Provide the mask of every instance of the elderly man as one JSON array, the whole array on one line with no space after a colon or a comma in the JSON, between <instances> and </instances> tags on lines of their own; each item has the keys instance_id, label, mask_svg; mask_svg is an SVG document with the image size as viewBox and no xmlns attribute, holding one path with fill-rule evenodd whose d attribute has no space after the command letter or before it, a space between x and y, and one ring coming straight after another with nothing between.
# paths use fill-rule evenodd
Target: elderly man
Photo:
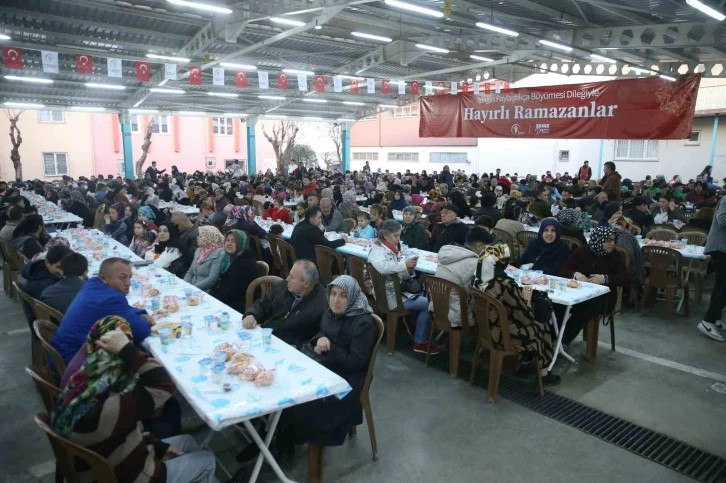
<instances>
[{"instance_id":1,"label":"elderly man","mask_svg":"<svg viewBox=\"0 0 726 483\"><path fill-rule=\"evenodd\" d=\"M262 298L256 301L254 305L246 311L243 321L243 326L249 330L257 325L273 329L273 333L279 338L291 345L298 347L304 342L310 340L319 330L322 315L328 307L328 303L324 288L319 284L319 274L315 265L310 260L298 260L293 266L285 282L278 283Z\"/></svg>"},{"instance_id":2,"label":"elderly man","mask_svg":"<svg viewBox=\"0 0 726 483\"><path fill-rule=\"evenodd\" d=\"M441 211L441 222L437 224L433 231L431 238L431 251L438 253L442 246L454 243L464 245L467 235L469 231L469 227L458 218L458 213L457 208L450 204L443 207Z\"/></svg>"},{"instance_id":3,"label":"elderly man","mask_svg":"<svg viewBox=\"0 0 726 483\"><path fill-rule=\"evenodd\" d=\"M335 209L331 200L327 198L323 198L320 203L320 207L322 211L322 220L326 232L344 232L344 221L340 212Z\"/></svg>"},{"instance_id":4,"label":"elderly man","mask_svg":"<svg viewBox=\"0 0 726 483\"><path fill-rule=\"evenodd\" d=\"M92 325L101 318L112 315L122 317L128 321L135 341L140 342L150 335L151 327L154 323L153 319L145 310L137 309L129 305L126 297L129 292L132 275L132 270L129 262L125 259L112 257L103 261L100 267L98 277L94 277L87 281L71 303L57 331L52 340L52 344L58 351L67 365L84 343Z\"/></svg>"},{"instance_id":5,"label":"elderly man","mask_svg":"<svg viewBox=\"0 0 726 483\"><path fill-rule=\"evenodd\" d=\"M223 209L228 205L231 204L230 200L226 196L224 189L220 188L215 190L215 211L218 213L222 213Z\"/></svg>"}]
</instances>

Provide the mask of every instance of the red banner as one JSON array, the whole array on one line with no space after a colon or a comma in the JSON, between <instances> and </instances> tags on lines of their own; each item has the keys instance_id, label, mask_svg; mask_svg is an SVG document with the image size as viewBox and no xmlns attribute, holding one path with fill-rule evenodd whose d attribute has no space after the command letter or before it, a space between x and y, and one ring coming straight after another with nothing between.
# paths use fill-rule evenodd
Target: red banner
<instances>
[{"instance_id":1,"label":"red banner","mask_svg":"<svg viewBox=\"0 0 726 483\"><path fill-rule=\"evenodd\" d=\"M417 81L413 81L411 84L411 94L414 95L419 95L419 84Z\"/></svg>"},{"instance_id":2,"label":"red banner","mask_svg":"<svg viewBox=\"0 0 726 483\"><path fill-rule=\"evenodd\" d=\"M88 55L76 54L76 73L92 74L93 56Z\"/></svg>"},{"instance_id":3,"label":"red banner","mask_svg":"<svg viewBox=\"0 0 726 483\"><path fill-rule=\"evenodd\" d=\"M315 91L318 92L325 92L325 80L324 76L320 75L316 75L314 78L315 84Z\"/></svg>"},{"instance_id":4,"label":"red banner","mask_svg":"<svg viewBox=\"0 0 726 483\"><path fill-rule=\"evenodd\" d=\"M282 72L278 72L278 82L277 87L280 89L288 89L288 78L286 74Z\"/></svg>"},{"instance_id":5,"label":"red banner","mask_svg":"<svg viewBox=\"0 0 726 483\"><path fill-rule=\"evenodd\" d=\"M22 52L19 48L13 47L2 47L3 61L4 66L9 69L22 70L23 66Z\"/></svg>"},{"instance_id":6,"label":"red banner","mask_svg":"<svg viewBox=\"0 0 726 483\"><path fill-rule=\"evenodd\" d=\"M202 85L202 72L200 66L189 66L189 81L191 85Z\"/></svg>"},{"instance_id":7,"label":"red banner","mask_svg":"<svg viewBox=\"0 0 726 483\"><path fill-rule=\"evenodd\" d=\"M358 94L359 90L358 80L352 79L350 85L350 93L353 94Z\"/></svg>"},{"instance_id":8,"label":"red banner","mask_svg":"<svg viewBox=\"0 0 726 483\"><path fill-rule=\"evenodd\" d=\"M480 95L463 95L429 96L420 98L420 137L466 137L589 139L685 139L690 138L697 94L700 82L700 74L679 76L677 83L657 77L644 79L629 79L595 83L512 89L507 93Z\"/></svg>"},{"instance_id":9,"label":"red banner","mask_svg":"<svg viewBox=\"0 0 726 483\"><path fill-rule=\"evenodd\" d=\"M143 82L149 82L150 78L149 63L147 62L139 62L137 61L135 65L136 69L136 77L138 81Z\"/></svg>"},{"instance_id":10,"label":"red banner","mask_svg":"<svg viewBox=\"0 0 726 483\"><path fill-rule=\"evenodd\" d=\"M248 86L248 80L247 75L245 71L237 71L235 75L235 84L237 88L247 88Z\"/></svg>"}]
</instances>

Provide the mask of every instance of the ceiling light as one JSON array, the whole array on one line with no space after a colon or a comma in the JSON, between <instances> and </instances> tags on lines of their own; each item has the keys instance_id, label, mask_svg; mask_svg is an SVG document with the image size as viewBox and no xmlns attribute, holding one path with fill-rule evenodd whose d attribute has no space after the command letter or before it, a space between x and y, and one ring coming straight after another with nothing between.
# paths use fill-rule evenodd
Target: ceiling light
<instances>
[{"instance_id":1,"label":"ceiling light","mask_svg":"<svg viewBox=\"0 0 726 483\"><path fill-rule=\"evenodd\" d=\"M476 60L487 62L494 62L494 59L489 58L475 55L470 55L470 58Z\"/></svg>"},{"instance_id":2,"label":"ceiling light","mask_svg":"<svg viewBox=\"0 0 726 483\"><path fill-rule=\"evenodd\" d=\"M224 62L219 64L221 65L219 66L232 69L247 70L257 70L257 67L252 65L241 64L233 63L228 63Z\"/></svg>"},{"instance_id":3,"label":"ceiling light","mask_svg":"<svg viewBox=\"0 0 726 483\"><path fill-rule=\"evenodd\" d=\"M258 96L259 99L268 100L280 100L284 101L286 98L283 96L262 95L261 95Z\"/></svg>"},{"instance_id":4,"label":"ceiling light","mask_svg":"<svg viewBox=\"0 0 726 483\"><path fill-rule=\"evenodd\" d=\"M207 4L194 2L186 0L167 0L167 2L172 4L184 6L201 10L215 12L215 13L230 14L234 12L231 9Z\"/></svg>"},{"instance_id":5,"label":"ceiling light","mask_svg":"<svg viewBox=\"0 0 726 483\"><path fill-rule=\"evenodd\" d=\"M569 52L573 50L572 47L562 44L547 40L539 40L540 45L545 45L553 48L558 49Z\"/></svg>"},{"instance_id":6,"label":"ceiling light","mask_svg":"<svg viewBox=\"0 0 726 483\"><path fill-rule=\"evenodd\" d=\"M49 79L30 77L17 76L9 75L5 75L5 79L13 81L19 81L33 83L52 84L53 80Z\"/></svg>"},{"instance_id":7,"label":"ceiling light","mask_svg":"<svg viewBox=\"0 0 726 483\"><path fill-rule=\"evenodd\" d=\"M517 32L500 27L487 23L479 22L475 25L480 28L485 29L496 32L515 37L519 35Z\"/></svg>"},{"instance_id":8,"label":"ceiling light","mask_svg":"<svg viewBox=\"0 0 726 483\"><path fill-rule=\"evenodd\" d=\"M294 69L283 69L283 72L290 74L304 75L309 76L313 76L315 72L302 70Z\"/></svg>"},{"instance_id":9,"label":"ceiling light","mask_svg":"<svg viewBox=\"0 0 726 483\"><path fill-rule=\"evenodd\" d=\"M590 57L594 60L611 63L616 63L619 61L603 56L601 56L597 54L590 54Z\"/></svg>"},{"instance_id":10,"label":"ceiling light","mask_svg":"<svg viewBox=\"0 0 726 483\"><path fill-rule=\"evenodd\" d=\"M179 89L165 88L161 88L155 87L157 88L149 88L150 92L154 93L171 94L184 94L185 92L186 91Z\"/></svg>"},{"instance_id":11,"label":"ceiling light","mask_svg":"<svg viewBox=\"0 0 726 483\"><path fill-rule=\"evenodd\" d=\"M244 113L224 113L223 116L226 117L248 117L248 114Z\"/></svg>"},{"instance_id":12,"label":"ceiling light","mask_svg":"<svg viewBox=\"0 0 726 483\"><path fill-rule=\"evenodd\" d=\"M360 80L365 80L365 78L356 76L344 75L338 75L341 79Z\"/></svg>"},{"instance_id":13,"label":"ceiling light","mask_svg":"<svg viewBox=\"0 0 726 483\"><path fill-rule=\"evenodd\" d=\"M0 40L9 40L12 38L9 36L4 34L0 34Z\"/></svg>"},{"instance_id":14,"label":"ceiling light","mask_svg":"<svg viewBox=\"0 0 726 483\"><path fill-rule=\"evenodd\" d=\"M43 104L28 103L9 101L7 101L3 104L10 107L24 108L33 109L41 109L45 107Z\"/></svg>"},{"instance_id":15,"label":"ceiling light","mask_svg":"<svg viewBox=\"0 0 726 483\"><path fill-rule=\"evenodd\" d=\"M392 42L391 38L375 35L361 32L357 32L355 31L350 34L356 37L379 41L384 42Z\"/></svg>"},{"instance_id":16,"label":"ceiling light","mask_svg":"<svg viewBox=\"0 0 726 483\"><path fill-rule=\"evenodd\" d=\"M723 21L726 17L724 14L704 4L698 0L686 0L686 3L691 6L712 17L719 21Z\"/></svg>"},{"instance_id":17,"label":"ceiling light","mask_svg":"<svg viewBox=\"0 0 726 483\"><path fill-rule=\"evenodd\" d=\"M73 111L82 111L97 112L101 112L107 110L103 107L81 106L73 106L69 108Z\"/></svg>"},{"instance_id":18,"label":"ceiling light","mask_svg":"<svg viewBox=\"0 0 726 483\"><path fill-rule=\"evenodd\" d=\"M271 17L269 20L275 23L292 26L297 27L306 25L305 24L305 22L288 19L284 18L276 17Z\"/></svg>"},{"instance_id":19,"label":"ceiling light","mask_svg":"<svg viewBox=\"0 0 726 483\"><path fill-rule=\"evenodd\" d=\"M380 108L389 109L397 108L399 106L393 105L380 104L379 106Z\"/></svg>"},{"instance_id":20,"label":"ceiling light","mask_svg":"<svg viewBox=\"0 0 726 483\"><path fill-rule=\"evenodd\" d=\"M202 111L176 111L177 116L178 115L187 116L202 116L206 115L206 113Z\"/></svg>"},{"instance_id":21,"label":"ceiling light","mask_svg":"<svg viewBox=\"0 0 726 483\"><path fill-rule=\"evenodd\" d=\"M146 54L147 58L163 60L167 60L181 62L190 62L191 59L182 57L164 55L156 54Z\"/></svg>"},{"instance_id":22,"label":"ceiling light","mask_svg":"<svg viewBox=\"0 0 726 483\"><path fill-rule=\"evenodd\" d=\"M206 93L210 96L221 97L237 97L240 95L233 93L229 93L213 92L210 92Z\"/></svg>"},{"instance_id":23,"label":"ceiling light","mask_svg":"<svg viewBox=\"0 0 726 483\"><path fill-rule=\"evenodd\" d=\"M675 82L677 79L673 77L662 74L661 73L660 78L670 81Z\"/></svg>"},{"instance_id":24,"label":"ceiling light","mask_svg":"<svg viewBox=\"0 0 726 483\"><path fill-rule=\"evenodd\" d=\"M303 98L302 100L303 102L314 103L326 103L329 101L325 99L311 98Z\"/></svg>"},{"instance_id":25,"label":"ceiling light","mask_svg":"<svg viewBox=\"0 0 726 483\"><path fill-rule=\"evenodd\" d=\"M420 49L436 52L441 53L449 53L449 50L437 47L424 44L415 44L416 47Z\"/></svg>"},{"instance_id":26,"label":"ceiling light","mask_svg":"<svg viewBox=\"0 0 726 483\"><path fill-rule=\"evenodd\" d=\"M352 119L338 118L340 119L336 119L336 121L341 122L356 122L354 121L356 120Z\"/></svg>"},{"instance_id":27,"label":"ceiling light","mask_svg":"<svg viewBox=\"0 0 726 483\"><path fill-rule=\"evenodd\" d=\"M285 115L266 114L265 114L265 117L274 118L287 118L287 116Z\"/></svg>"},{"instance_id":28,"label":"ceiling light","mask_svg":"<svg viewBox=\"0 0 726 483\"><path fill-rule=\"evenodd\" d=\"M303 119L310 120L324 120L322 119L324 118L320 117L304 116Z\"/></svg>"},{"instance_id":29,"label":"ceiling light","mask_svg":"<svg viewBox=\"0 0 726 483\"><path fill-rule=\"evenodd\" d=\"M397 0L385 0L385 4L395 7L431 16L440 18L444 17L444 13L441 11L435 10L404 2Z\"/></svg>"},{"instance_id":30,"label":"ceiling light","mask_svg":"<svg viewBox=\"0 0 726 483\"><path fill-rule=\"evenodd\" d=\"M140 114L158 114L159 112L158 110L152 109L129 109L130 114L131 113Z\"/></svg>"},{"instance_id":31,"label":"ceiling light","mask_svg":"<svg viewBox=\"0 0 726 483\"><path fill-rule=\"evenodd\" d=\"M85 86L91 88L105 89L116 90L125 90L126 86L116 84L94 83L85 83Z\"/></svg>"},{"instance_id":32,"label":"ceiling light","mask_svg":"<svg viewBox=\"0 0 726 483\"><path fill-rule=\"evenodd\" d=\"M366 104L363 102L345 101L341 103L345 105L356 106L363 106Z\"/></svg>"}]
</instances>

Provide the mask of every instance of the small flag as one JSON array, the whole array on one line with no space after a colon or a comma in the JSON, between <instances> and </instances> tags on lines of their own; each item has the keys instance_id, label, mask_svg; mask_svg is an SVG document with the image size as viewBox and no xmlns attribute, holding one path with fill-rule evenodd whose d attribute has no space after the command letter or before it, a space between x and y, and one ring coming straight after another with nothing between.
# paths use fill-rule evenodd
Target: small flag
<instances>
[{"instance_id":1,"label":"small flag","mask_svg":"<svg viewBox=\"0 0 726 483\"><path fill-rule=\"evenodd\" d=\"M452 3L450 2L444 2L444 18L451 18L452 8Z\"/></svg>"},{"instance_id":2,"label":"small flag","mask_svg":"<svg viewBox=\"0 0 726 483\"><path fill-rule=\"evenodd\" d=\"M88 55L76 54L76 73L92 74L93 57Z\"/></svg>"},{"instance_id":3,"label":"small flag","mask_svg":"<svg viewBox=\"0 0 726 483\"><path fill-rule=\"evenodd\" d=\"M325 80L324 76L320 75L316 75L314 78L315 86L315 91L318 92L325 92Z\"/></svg>"},{"instance_id":4,"label":"small flag","mask_svg":"<svg viewBox=\"0 0 726 483\"><path fill-rule=\"evenodd\" d=\"M3 61L4 67L10 69L23 70L23 62L21 49L14 47L2 47ZM56 55L56 61L57 59L57 53Z\"/></svg>"},{"instance_id":5,"label":"small flag","mask_svg":"<svg viewBox=\"0 0 726 483\"><path fill-rule=\"evenodd\" d=\"M306 92L308 89L307 76L303 74L298 74L297 76L298 90L304 92Z\"/></svg>"},{"instance_id":6,"label":"small flag","mask_svg":"<svg viewBox=\"0 0 726 483\"><path fill-rule=\"evenodd\" d=\"M262 89L269 89L269 76L268 72L264 71L260 71L259 73L258 71L258 76L259 88Z\"/></svg>"},{"instance_id":7,"label":"small flag","mask_svg":"<svg viewBox=\"0 0 726 483\"><path fill-rule=\"evenodd\" d=\"M419 95L419 85L418 81L413 81L411 84L411 94L414 95Z\"/></svg>"},{"instance_id":8,"label":"small flag","mask_svg":"<svg viewBox=\"0 0 726 483\"><path fill-rule=\"evenodd\" d=\"M508 93L510 90L510 82L506 81L505 80L503 87L503 91L506 93Z\"/></svg>"},{"instance_id":9,"label":"small flag","mask_svg":"<svg viewBox=\"0 0 726 483\"><path fill-rule=\"evenodd\" d=\"M406 83L403 81L399 81L398 84L398 94L401 95L405 95Z\"/></svg>"},{"instance_id":10,"label":"small flag","mask_svg":"<svg viewBox=\"0 0 726 483\"><path fill-rule=\"evenodd\" d=\"M450 94L455 95L457 94L458 88L457 82L453 81L451 81L450 84Z\"/></svg>"},{"instance_id":11,"label":"small flag","mask_svg":"<svg viewBox=\"0 0 726 483\"><path fill-rule=\"evenodd\" d=\"M222 86L224 86L225 82L225 69L223 68L213 68L213 85Z\"/></svg>"},{"instance_id":12,"label":"small flag","mask_svg":"<svg viewBox=\"0 0 726 483\"><path fill-rule=\"evenodd\" d=\"M468 94L470 91L470 87L468 83L464 83L462 86L462 94Z\"/></svg>"},{"instance_id":13,"label":"small flag","mask_svg":"<svg viewBox=\"0 0 726 483\"><path fill-rule=\"evenodd\" d=\"M282 72L279 72L278 75L277 83L277 87L280 89L288 89L288 79L286 74Z\"/></svg>"},{"instance_id":14,"label":"small flag","mask_svg":"<svg viewBox=\"0 0 726 483\"><path fill-rule=\"evenodd\" d=\"M390 93L390 80L386 79L382 81L382 84L381 93L386 95Z\"/></svg>"},{"instance_id":15,"label":"small flag","mask_svg":"<svg viewBox=\"0 0 726 483\"><path fill-rule=\"evenodd\" d=\"M443 81L439 81L437 84L436 95L444 95L445 93L445 84Z\"/></svg>"},{"instance_id":16,"label":"small flag","mask_svg":"<svg viewBox=\"0 0 726 483\"><path fill-rule=\"evenodd\" d=\"M108 77L122 78L122 63L121 59L113 58L107 58L107 67Z\"/></svg>"},{"instance_id":17,"label":"small flag","mask_svg":"<svg viewBox=\"0 0 726 483\"><path fill-rule=\"evenodd\" d=\"M480 93L480 82L476 82L473 84L474 88L474 93L475 95L479 95Z\"/></svg>"},{"instance_id":18,"label":"small flag","mask_svg":"<svg viewBox=\"0 0 726 483\"><path fill-rule=\"evenodd\" d=\"M144 82L150 82L150 77L149 62L139 62L137 61L135 65L136 75L137 81Z\"/></svg>"},{"instance_id":19,"label":"small flag","mask_svg":"<svg viewBox=\"0 0 726 483\"><path fill-rule=\"evenodd\" d=\"M498 82L496 82L495 85L495 92L496 94L500 94L501 92L501 84Z\"/></svg>"},{"instance_id":20,"label":"small flag","mask_svg":"<svg viewBox=\"0 0 726 483\"><path fill-rule=\"evenodd\" d=\"M357 79L352 79L350 85L350 90L351 94L358 94L359 90L358 81Z\"/></svg>"},{"instance_id":21,"label":"small flag","mask_svg":"<svg viewBox=\"0 0 726 483\"><path fill-rule=\"evenodd\" d=\"M491 90L491 84L487 82L484 86L485 88L485 94L490 94Z\"/></svg>"},{"instance_id":22,"label":"small flag","mask_svg":"<svg viewBox=\"0 0 726 483\"><path fill-rule=\"evenodd\" d=\"M367 93L370 94L375 94L375 79L371 78L367 78L366 80L367 86Z\"/></svg>"},{"instance_id":23,"label":"small flag","mask_svg":"<svg viewBox=\"0 0 726 483\"><path fill-rule=\"evenodd\" d=\"M165 76L165 80L177 80L177 64L170 63L166 64L165 63L164 72Z\"/></svg>"},{"instance_id":24,"label":"small flag","mask_svg":"<svg viewBox=\"0 0 726 483\"><path fill-rule=\"evenodd\" d=\"M202 85L202 74L200 66L189 66L189 81L191 85Z\"/></svg>"},{"instance_id":25,"label":"small flag","mask_svg":"<svg viewBox=\"0 0 726 483\"><path fill-rule=\"evenodd\" d=\"M47 51L41 51L42 59L43 72L48 73L59 73L58 54L57 52Z\"/></svg>"},{"instance_id":26,"label":"small flag","mask_svg":"<svg viewBox=\"0 0 726 483\"><path fill-rule=\"evenodd\" d=\"M238 71L235 76L235 83L236 87L241 88L245 88L248 86L248 82L247 75L245 71Z\"/></svg>"},{"instance_id":27,"label":"small flag","mask_svg":"<svg viewBox=\"0 0 726 483\"><path fill-rule=\"evenodd\" d=\"M334 92L338 93L342 92L342 78L339 76L334 76Z\"/></svg>"},{"instance_id":28,"label":"small flag","mask_svg":"<svg viewBox=\"0 0 726 483\"><path fill-rule=\"evenodd\" d=\"M433 86L431 81L426 81L425 84L425 95L427 95L428 96L433 94Z\"/></svg>"}]
</instances>

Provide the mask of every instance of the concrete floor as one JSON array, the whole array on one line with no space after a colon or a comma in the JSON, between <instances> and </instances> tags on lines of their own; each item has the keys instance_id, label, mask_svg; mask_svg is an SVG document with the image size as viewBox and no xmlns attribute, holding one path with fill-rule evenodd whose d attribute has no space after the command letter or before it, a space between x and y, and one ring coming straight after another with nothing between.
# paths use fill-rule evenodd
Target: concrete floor
<instances>
[{"instance_id":1,"label":"concrete floor","mask_svg":"<svg viewBox=\"0 0 726 483\"><path fill-rule=\"evenodd\" d=\"M340 447L325 449L325 481L332 483L398 482L478 482L493 478L501 482L610 482L614 481L663 482L690 481L687 477L501 398L494 404L486 403L486 392L461 380L450 380L447 374L400 353L390 357L380 354L371 393L379 450L379 461L373 463L366 425L358 427L358 436ZM608 328L601 328L599 358L593 365L583 361L573 365L562 358L555 368L564 381L552 391L665 434L726 458L726 345L705 338L695 328L706 306L691 303L692 316L668 318L654 310L644 317L629 311L616 320L617 353L610 352ZM0 294L0 332L0 482L53 482L53 455L46 438L35 425L31 416L43 407L24 368L29 362L29 334L18 305ZM225 431L212 441L217 454L234 472L238 467L233 458L242 445L234 431ZM304 483L307 465L306 448L300 447L294 460L283 466L290 478ZM184 426L200 440L206 432L195 415L186 408ZM571 346L571 355L584 353L584 345L580 340ZM277 481L273 472L265 469L258 481Z\"/></svg>"}]
</instances>

